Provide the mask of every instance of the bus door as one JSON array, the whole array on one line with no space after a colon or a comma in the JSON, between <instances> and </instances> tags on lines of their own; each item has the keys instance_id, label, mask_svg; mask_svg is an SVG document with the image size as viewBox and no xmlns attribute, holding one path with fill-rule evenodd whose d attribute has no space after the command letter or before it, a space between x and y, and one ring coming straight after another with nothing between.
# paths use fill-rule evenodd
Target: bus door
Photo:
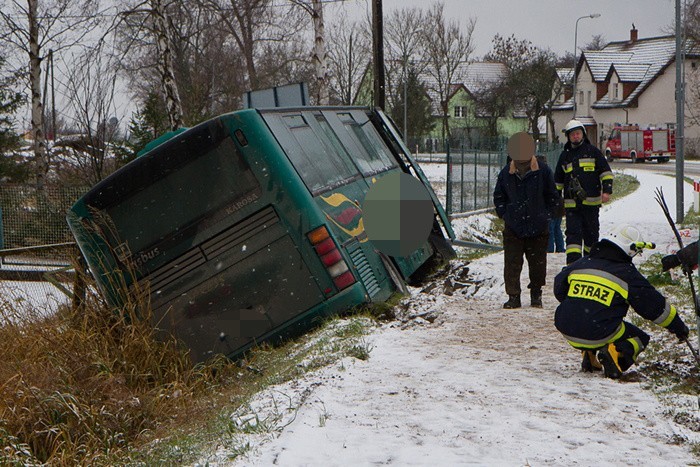
<instances>
[{"instance_id":1,"label":"bus door","mask_svg":"<svg viewBox=\"0 0 700 467\"><path fill-rule=\"evenodd\" d=\"M386 300L393 289L390 278L381 260L367 240L363 222L361 208L368 186L346 148L321 112L300 110L287 113L276 112L262 113L265 119L311 194L316 205L323 214L329 227L334 233L338 242L346 252L354 266L357 278L362 282L371 301Z\"/></svg>"}]
</instances>

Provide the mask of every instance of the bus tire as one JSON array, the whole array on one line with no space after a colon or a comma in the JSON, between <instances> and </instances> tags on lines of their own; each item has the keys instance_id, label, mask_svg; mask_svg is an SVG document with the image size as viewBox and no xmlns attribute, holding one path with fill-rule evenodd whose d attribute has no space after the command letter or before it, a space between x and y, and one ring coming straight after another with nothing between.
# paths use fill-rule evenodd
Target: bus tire
<instances>
[{"instance_id":1,"label":"bus tire","mask_svg":"<svg viewBox=\"0 0 700 467\"><path fill-rule=\"evenodd\" d=\"M635 151L631 152L631 156L630 154L632 164L635 164L637 161L637 155Z\"/></svg>"},{"instance_id":2,"label":"bus tire","mask_svg":"<svg viewBox=\"0 0 700 467\"><path fill-rule=\"evenodd\" d=\"M605 155L606 159L609 163L614 161L610 150L606 150Z\"/></svg>"}]
</instances>

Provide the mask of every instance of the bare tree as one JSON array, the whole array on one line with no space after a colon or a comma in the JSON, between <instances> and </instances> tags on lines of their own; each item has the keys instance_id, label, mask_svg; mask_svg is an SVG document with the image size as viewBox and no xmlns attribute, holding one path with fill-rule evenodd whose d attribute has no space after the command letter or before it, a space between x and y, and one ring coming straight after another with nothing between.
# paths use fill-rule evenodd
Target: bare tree
<instances>
[{"instance_id":1,"label":"bare tree","mask_svg":"<svg viewBox=\"0 0 700 467\"><path fill-rule=\"evenodd\" d=\"M412 67L418 76L425 70L425 64L420 58L420 53L423 47L423 41L425 37L424 25L427 24L422 11L418 8L403 8L398 10L394 10L385 23L386 59L386 83L389 99L389 107L394 107L397 100L403 100L406 89L398 87L399 83L408 83L408 69Z\"/></svg>"},{"instance_id":2,"label":"bare tree","mask_svg":"<svg viewBox=\"0 0 700 467\"><path fill-rule=\"evenodd\" d=\"M109 62L102 50L100 46L86 50L84 54L74 57L71 67L65 71L67 96L69 101L78 135L72 138L56 143L60 150L61 160L55 162L61 165L59 172L64 175L70 174L79 182L93 184L97 183L116 168L111 148L118 131L118 120L115 107L115 86L118 68Z\"/></svg>"},{"instance_id":3,"label":"bare tree","mask_svg":"<svg viewBox=\"0 0 700 467\"><path fill-rule=\"evenodd\" d=\"M217 114L229 111L237 107L244 88L245 75L239 71L245 66L236 48L219 26L219 15L210 8L196 3L183 4L174 1L167 6L168 31L173 81L181 104L182 120L185 125L190 125ZM157 89L164 108L166 102L160 63L165 63L160 57L155 39L157 35L150 9L141 4L129 6L122 15L122 23L115 30L118 47L121 53L120 64L129 80L134 97L142 103L153 98L153 91Z\"/></svg>"},{"instance_id":4,"label":"bare tree","mask_svg":"<svg viewBox=\"0 0 700 467\"><path fill-rule=\"evenodd\" d=\"M174 67L174 61L170 28L165 7L162 0L149 0L151 7L150 13L153 21L153 27L158 57L158 69L162 83L168 116L170 121L171 130L175 130L183 125L182 114L182 105L178 88L175 80Z\"/></svg>"},{"instance_id":5,"label":"bare tree","mask_svg":"<svg viewBox=\"0 0 700 467\"><path fill-rule=\"evenodd\" d=\"M422 58L426 63L426 73L431 77L431 82L427 83L438 96L442 112L442 133L443 139L449 137L449 99L451 95L452 85L462 80L459 72L463 65L467 64L474 49L472 37L476 22L473 18L469 20L464 31L456 21L445 19L443 3L435 3L427 12L425 16L425 22L431 26L423 29L423 43Z\"/></svg>"},{"instance_id":6,"label":"bare tree","mask_svg":"<svg viewBox=\"0 0 700 467\"><path fill-rule=\"evenodd\" d=\"M366 72L371 59L371 40L369 31L365 22L356 21L348 22L346 15L341 15L337 23L332 25L328 43L329 67L329 79L330 97L337 102L350 105L356 102L362 79Z\"/></svg>"},{"instance_id":7,"label":"bare tree","mask_svg":"<svg viewBox=\"0 0 700 467\"><path fill-rule=\"evenodd\" d=\"M607 42L602 34L597 34L592 37L591 41L586 44L582 49L588 51L593 51L602 50L607 44Z\"/></svg>"},{"instance_id":8,"label":"bare tree","mask_svg":"<svg viewBox=\"0 0 700 467\"><path fill-rule=\"evenodd\" d=\"M5 0L0 3L0 19L5 26L0 36L0 41L11 44L16 49L26 54L28 61L28 81L31 98L31 118L36 186L42 191L49 168L49 157L46 145L44 130L44 114L41 85L41 64L45 57L47 49L52 49L55 55L81 42L87 33L91 31L98 23L96 15L97 2L89 0L56 0L41 2L37 0L27 0L26 5L16 0Z\"/></svg>"},{"instance_id":9,"label":"bare tree","mask_svg":"<svg viewBox=\"0 0 700 467\"><path fill-rule=\"evenodd\" d=\"M538 122L540 117L546 114L553 101L554 86L557 81L556 68L556 57L552 52L535 47L527 40L517 40L514 35L505 38L497 34L493 40L493 48L485 58L502 63L506 66L506 74L500 87L501 91L511 103L511 109L525 112L529 122L529 126L534 138L539 139L539 129Z\"/></svg>"},{"instance_id":10,"label":"bare tree","mask_svg":"<svg viewBox=\"0 0 700 467\"><path fill-rule=\"evenodd\" d=\"M168 5L164 4L164 0L145 0L135 5L126 5L119 15L120 21L114 28L121 31L122 39L120 43L122 52L126 56L132 54L137 45L152 47L154 51L152 63L157 71L158 80L162 88L163 97L171 129L175 130L183 125L183 114L181 96L175 77L175 56L173 44L172 31L173 27L169 17ZM150 34L152 40L147 39Z\"/></svg>"},{"instance_id":11,"label":"bare tree","mask_svg":"<svg viewBox=\"0 0 700 467\"><path fill-rule=\"evenodd\" d=\"M312 62L315 72L316 103L320 105L328 105L329 100L328 70L326 49L325 28L323 17L323 5L321 0L290 0L295 4L299 6L311 16L313 20L314 38L314 44L312 56Z\"/></svg>"},{"instance_id":12,"label":"bare tree","mask_svg":"<svg viewBox=\"0 0 700 467\"><path fill-rule=\"evenodd\" d=\"M257 65L264 50L263 44L280 43L295 40L303 29L304 24L302 20L304 13L295 4L291 4L286 8L282 8L271 0L200 0L205 6L214 10L219 17L221 26L238 47L238 51L244 59L248 89L256 89L268 87L274 84L265 75L258 72Z\"/></svg>"}]
</instances>

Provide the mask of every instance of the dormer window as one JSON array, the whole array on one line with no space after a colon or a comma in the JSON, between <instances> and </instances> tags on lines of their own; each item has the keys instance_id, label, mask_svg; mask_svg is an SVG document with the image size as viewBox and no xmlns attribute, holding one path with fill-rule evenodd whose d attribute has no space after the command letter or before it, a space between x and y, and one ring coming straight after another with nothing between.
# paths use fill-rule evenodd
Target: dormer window
<instances>
[{"instance_id":1,"label":"dormer window","mask_svg":"<svg viewBox=\"0 0 700 467\"><path fill-rule=\"evenodd\" d=\"M613 86L613 100L619 100L619 85L618 83L614 83Z\"/></svg>"}]
</instances>

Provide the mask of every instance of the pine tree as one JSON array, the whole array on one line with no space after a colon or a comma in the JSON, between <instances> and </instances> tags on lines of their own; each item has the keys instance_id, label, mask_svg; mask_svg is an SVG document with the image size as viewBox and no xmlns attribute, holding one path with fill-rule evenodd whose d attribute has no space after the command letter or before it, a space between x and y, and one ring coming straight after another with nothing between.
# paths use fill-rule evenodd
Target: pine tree
<instances>
[{"instance_id":1,"label":"pine tree","mask_svg":"<svg viewBox=\"0 0 700 467\"><path fill-rule=\"evenodd\" d=\"M4 57L0 56L0 179L7 181L16 182L26 181L29 178L31 171L28 163L24 162L15 152L20 148L21 143L21 139L13 127L12 116L17 109L24 101L24 96L20 93L13 90L15 80L15 76L3 76L2 72L5 62Z\"/></svg>"},{"instance_id":2,"label":"pine tree","mask_svg":"<svg viewBox=\"0 0 700 467\"><path fill-rule=\"evenodd\" d=\"M138 153L151 141L168 131L168 119L162 99L157 92L151 91L144 102L142 109L138 109L133 115L129 123L129 131L130 135L124 146L117 151L117 156L120 161L121 166L136 158Z\"/></svg>"}]
</instances>

